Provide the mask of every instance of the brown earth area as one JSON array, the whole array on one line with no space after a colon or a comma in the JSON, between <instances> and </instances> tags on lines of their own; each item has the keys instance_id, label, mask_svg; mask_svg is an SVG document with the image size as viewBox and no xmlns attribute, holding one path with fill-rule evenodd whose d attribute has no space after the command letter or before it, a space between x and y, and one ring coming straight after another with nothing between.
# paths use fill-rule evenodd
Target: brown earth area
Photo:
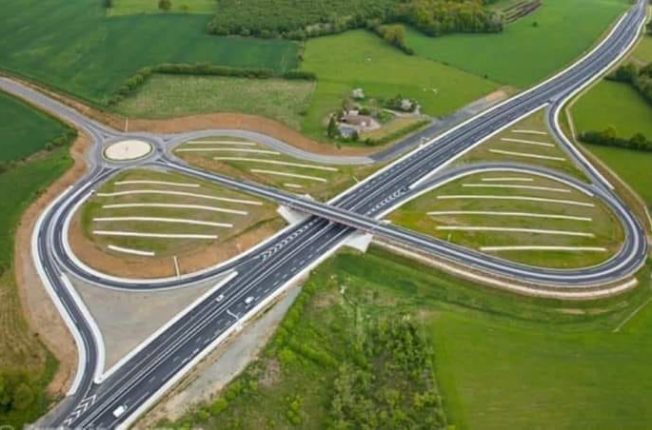
<instances>
[{"instance_id":1,"label":"brown earth area","mask_svg":"<svg viewBox=\"0 0 652 430\"><path fill-rule=\"evenodd\" d=\"M96 270L112 275L122 277L148 279L171 277L176 275L173 258L167 257L142 257L127 255L113 255L108 253L83 234L78 213L74 217L70 227L69 236L70 245L74 253L85 263ZM181 274L192 273L224 262L270 237L282 228L284 224L281 219L277 218L259 225L239 235L224 242L216 242L211 245L177 256Z\"/></svg>"},{"instance_id":2,"label":"brown earth area","mask_svg":"<svg viewBox=\"0 0 652 430\"><path fill-rule=\"evenodd\" d=\"M26 319L31 327L59 362L59 366L53 379L48 387L48 391L54 395L64 394L75 375L77 360L77 350L71 334L45 289L35 268L32 260L31 241L32 232L37 219L48 205L53 200L68 187L77 181L86 171L84 155L90 143L88 136L81 134L69 150L74 162L73 167L47 189L23 214L16 233L14 265L19 294Z\"/></svg>"}]
</instances>

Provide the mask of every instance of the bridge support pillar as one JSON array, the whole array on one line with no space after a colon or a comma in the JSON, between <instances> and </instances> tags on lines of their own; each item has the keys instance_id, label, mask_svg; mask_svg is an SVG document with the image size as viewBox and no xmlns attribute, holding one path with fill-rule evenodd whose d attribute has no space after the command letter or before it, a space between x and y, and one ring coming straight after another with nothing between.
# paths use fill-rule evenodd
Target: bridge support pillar
<instances>
[{"instance_id":1,"label":"bridge support pillar","mask_svg":"<svg viewBox=\"0 0 652 430\"><path fill-rule=\"evenodd\" d=\"M365 254L373 238L372 234L361 232L354 232L344 244L349 247L359 251Z\"/></svg>"},{"instance_id":2,"label":"bridge support pillar","mask_svg":"<svg viewBox=\"0 0 652 430\"><path fill-rule=\"evenodd\" d=\"M309 215L297 211L292 209L285 206L279 206L277 212L288 224L292 225L297 224L305 220Z\"/></svg>"}]
</instances>

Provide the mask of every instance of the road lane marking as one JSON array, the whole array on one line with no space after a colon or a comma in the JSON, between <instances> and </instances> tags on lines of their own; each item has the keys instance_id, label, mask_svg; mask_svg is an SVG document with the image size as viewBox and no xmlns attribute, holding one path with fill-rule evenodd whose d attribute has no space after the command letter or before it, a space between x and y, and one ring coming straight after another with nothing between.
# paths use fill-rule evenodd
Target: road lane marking
<instances>
[{"instance_id":1,"label":"road lane marking","mask_svg":"<svg viewBox=\"0 0 652 430\"><path fill-rule=\"evenodd\" d=\"M592 238L596 236L592 233L561 230L536 229L524 228L496 227L474 226L437 226L436 229L442 231L459 231L482 232L514 232L552 235L586 237Z\"/></svg>"},{"instance_id":2,"label":"road lane marking","mask_svg":"<svg viewBox=\"0 0 652 430\"><path fill-rule=\"evenodd\" d=\"M500 200L532 201L554 203L587 207L595 207L595 205L591 203L582 202L567 200L552 199L526 196L511 196L489 195L439 195L436 199L477 199Z\"/></svg>"},{"instance_id":3,"label":"road lane marking","mask_svg":"<svg viewBox=\"0 0 652 430\"><path fill-rule=\"evenodd\" d=\"M490 149L489 152L502 155L507 155L516 157L529 158L541 159L555 161L566 161L566 159L561 157L548 156L529 153L524 153L520 152L510 151L495 149Z\"/></svg>"}]
</instances>

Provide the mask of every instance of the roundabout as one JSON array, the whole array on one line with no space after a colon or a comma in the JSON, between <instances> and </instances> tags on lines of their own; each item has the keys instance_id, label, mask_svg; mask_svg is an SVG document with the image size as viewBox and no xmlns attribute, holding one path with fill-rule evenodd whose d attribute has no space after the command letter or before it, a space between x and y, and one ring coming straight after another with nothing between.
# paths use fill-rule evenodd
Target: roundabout
<instances>
[{"instance_id":1,"label":"roundabout","mask_svg":"<svg viewBox=\"0 0 652 430\"><path fill-rule=\"evenodd\" d=\"M123 140L112 143L105 148L103 152L103 157L107 160L113 162L125 162L139 160L144 158L153 152L153 145L150 143L143 140L133 139L129 139L127 140Z\"/></svg>"}]
</instances>

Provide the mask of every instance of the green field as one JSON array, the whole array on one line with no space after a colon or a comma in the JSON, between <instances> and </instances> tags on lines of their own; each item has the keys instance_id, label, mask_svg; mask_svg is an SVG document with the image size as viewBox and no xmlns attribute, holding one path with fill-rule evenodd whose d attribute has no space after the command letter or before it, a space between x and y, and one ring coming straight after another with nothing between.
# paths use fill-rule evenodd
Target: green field
<instances>
[{"instance_id":1,"label":"green field","mask_svg":"<svg viewBox=\"0 0 652 430\"><path fill-rule=\"evenodd\" d=\"M297 66L297 44L276 40L266 41L238 38L221 38L208 35L205 30L209 16L180 14L150 14L108 18L99 0L53 0L46 2L35 0L5 0L3 4L3 24L0 30L0 68L29 77L93 102L101 103L129 77L142 67L164 63L208 63L236 67L267 68L282 72Z\"/></svg>"},{"instance_id":2,"label":"green field","mask_svg":"<svg viewBox=\"0 0 652 430\"><path fill-rule=\"evenodd\" d=\"M258 115L277 120L295 129L299 128L302 115L307 109L315 86L315 82L299 80L232 78L220 77L164 75L155 75L133 96L125 99L114 108L125 115L139 117L171 117L210 112L235 112Z\"/></svg>"},{"instance_id":3,"label":"green field","mask_svg":"<svg viewBox=\"0 0 652 430\"><path fill-rule=\"evenodd\" d=\"M619 148L615 148L592 145L585 145L585 147L598 157L613 170L642 197L648 207L652 209L652 182L652 153L640 152Z\"/></svg>"},{"instance_id":4,"label":"green field","mask_svg":"<svg viewBox=\"0 0 652 430\"><path fill-rule=\"evenodd\" d=\"M323 137L325 128L323 124L329 114L341 107L342 100L349 95L354 88L361 87L369 97L391 98L399 94L417 100L421 105L424 113L439 116L450 113L498 88L495 83L417 56L407 56L398 50L391 47L373 34L361 30L309 40L306 44L302 69L316 73L318 77L318 84L309 109L302 125L302 131L312 136Z\"/></svg>"},{"instance_id":5,"label":"green field","mask_svg":"<svg viewBox=\"0 0 652 430\"><path fill-rule=\"evenodd\" d=\"M22 382L29 393L24 399L30 399L27 403L10 405L11 411L0 410L0 422L18 428L29 422L33 422L47 410L49 400L45 388L56 371L57 363L30 329L25 320L12 268L14 236L21 214L43 189L62 174L72 164L65 148L61 148L18 166L0 175L0 199L2 203L0 213L0 273L0 294L0 377L0 381L4 376L2 390L14 391ZM4 122L0 126L0 133L4 128ZM2 391L3 396L8 392Z\"/></svg>"},{"instance_id":6,"label":"green field","mask_svg":"<svg viewBox=\"0 0 652 430\"><path fill-rule=\"evenodd\" d=\"M453 35L437 38L431 38L414 31L408 33L407 44L414 49L418 55L436 60L507 85L519 87L527 87L541 80L569 63L594 44L596 40L630 3L626 0L545 0L542 6L534 13L523 18L508 26L499 34L469 34Z\"/></svg>"},{"instance_id":7,"label":"green field","mask_svg":"<svg viewBox=\"0 0 652 430\"><path fill-rule=\"evenodd\" d=\"M652 326L652 306L647 306L617 333L611 332L649 297L649 270L642 275L643 285L637 293L628 297L593 303L563 303L520 298L475 286L372 247L366 255L343 253L326 262L313 274L303 292L261 357L217 399L177 422L174 426L210 428L218 423L226 428L315 429L327 428L334 394L334 369L317 359L326 356L340 365L350 359L347 342L354 342L369 319L406 315L417 324L434 357L435 372L449 422L457 429L615 429L647 429L652 418L647 402L652 394L652 372L648 364L652 346L648 340ZM304 421L292 426L290 419L297 415Z\"/></svg>"},{"instance_id":8,"label":"green field","mask_svg":"<svg viewBox=\"0 0 652 430\"><path fill-rule=\"evenodd\" d=\"M3 162L19 160L44 148L49 141L63 134L65 130L63 124L42 113L31 108L17 99L4 93L0 92L0 117L2 121L0 128L0 163Z\"/></svg>"},{"instance_id":9,"label":"green field","mask_svg":"<svg viewBox=\"0 0 652 430\"><path fill-rule=\"evenodd\" d=\"M159 13L163 12L158 7L158 0L113 0L113 5L109 12L111 16L127 15L147 13ZM172 8L165 13L175 12L188 13L195 13L210 14L215 13L217 6L217 0L172 0Z\"/></svg>"},{"instance_id":10,"label":"green field","mask_svg":"<svg viewBox=\"0 0 652 430\"><path fill-rule=\"evenodd\" d=\"M601 131L611 127L615 128L618 136L628 138L639 132L652 139L652 106L631 86L627 84L603 80L578 99L572 109L573 117L577 132L594 131Z\"/></svg>"},{"instance_id":11,"label":"green field","mask_svg":"<svg viewBox=\"0 0 652 430\"><path fill-rule=\"evenodd\" d=\"M633 57L639 61L643 63L647 63L652 62L652 36L648 35L643 37L639 44L634 52Z\"/></svg>"}]
</instances>

